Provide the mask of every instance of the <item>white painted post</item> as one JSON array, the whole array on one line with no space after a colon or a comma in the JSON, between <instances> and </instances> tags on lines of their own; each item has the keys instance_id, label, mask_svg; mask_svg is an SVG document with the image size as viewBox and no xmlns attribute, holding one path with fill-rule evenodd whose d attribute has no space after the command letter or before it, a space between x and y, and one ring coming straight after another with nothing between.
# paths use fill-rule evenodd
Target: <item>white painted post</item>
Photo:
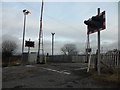
<instances>
[{"instance_id":1,"label":"white painted post","mask_svg":"<svg viewBox=\"0 0 120 90\"><path fill-rule=\"evenodd\" d=\"M91 59L91 51L90 54L88 64L87 72L89 72Z\"/></svg>"}]
</instances>

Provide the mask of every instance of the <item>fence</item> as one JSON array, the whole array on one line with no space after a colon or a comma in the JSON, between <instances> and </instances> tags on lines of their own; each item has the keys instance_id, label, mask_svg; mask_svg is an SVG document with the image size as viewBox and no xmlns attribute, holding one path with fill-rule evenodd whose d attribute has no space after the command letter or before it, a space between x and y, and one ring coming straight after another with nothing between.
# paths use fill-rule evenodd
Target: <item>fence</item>
<instances>
[{"instance_id":1,"label":"fence","mask_svg":"<svg viewBox=\"0 0 120 90\"><path fill-rule=\"evenodd\" d=\"M120 63L119 64L120 58L120 51L118 50L112 50L114 51L110 51L104 54L101 54L101 63L108 66L109 67L114 68L118 67Z\"/></svg>"},{"instance_id":2,"label":"fence","mask_svg":"<svg viewBox=\"0 0 120 90\"><path fill-rule=\"evenodd\" d=\"M86 55L84 54L82 55L71 56L67 55L54 55L53 57L51 56L46 56L46 62L50 63L48 62L57 63L85 63L86 59ZM108 67L114 67L112 68L118 67L120 63L119 64L120 58L120 51L118 50L112 50L114 51L110 51L106 53L102 53L101 56L101 65L106 65ZM28 62L29 63L36 63L36 60L37 54L30 54L28 60L29 61L25 61L27 60L26 54L25 57L26 57L24 61ZM16 61L20 61L21 60L21 56L15 56L11 58L10 57L10 62L13 62L15 60ZM96 54L92 54L91 57L91 65L94 65L95 63L95 62L97 55Z\"/></svg>"}]
</instances>

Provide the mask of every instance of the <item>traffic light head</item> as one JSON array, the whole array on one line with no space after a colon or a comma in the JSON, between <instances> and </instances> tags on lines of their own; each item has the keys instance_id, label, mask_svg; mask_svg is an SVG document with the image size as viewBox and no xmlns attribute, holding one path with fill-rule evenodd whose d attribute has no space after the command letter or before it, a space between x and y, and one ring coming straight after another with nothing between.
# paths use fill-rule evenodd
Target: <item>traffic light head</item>
<instances>
[{"instance_id":1,"label":"traffic light head","mask_svg":"<svg viewBox=\"0 0 120 90\"><path fill-rule=\"evenodd\" d=\"M91 19L87 19L89 20L85 20L84 23L84 24L89 25L90 25L91 21Z\"/></svg>"},{"instance_id":2,"label":"traffic light head","mask_svg":"<svg viewBox=\"0 0 120 90\"><path fill-rule=\"evenodd\" d=\"M90 19L89 20L85 20L84 23L90 27L95 29L99 29L102 28L103 24L103 15L99 15L101 16L94 16Z\"/></svg>"},{"instance_id":3,"label":"traffic light head","mask_svg":"<svg viewBox=\"0 0 120 90\"><path fill-rule=\"evenodd\" d=\"M91 33L93 33L99 30L102 30L106 28L105 23L106 19L105 21L105 12L104 10L101 14L100 12L100 15L93 16L91 19L87 20L84 21L84 25L85 23L88 27L87 26L88 30L88 34Z\"/></svg>"},{"instance_id":4,"label":"traffic light head","mask_svg":"<svg viewBox=\"0 0 120 90\"><path fill-rule=\"evenodd\" d=\"M89 21L88 20L86 21L85 19L84 23L87 25L89 25Z\"/></svg>"}]
</instances>

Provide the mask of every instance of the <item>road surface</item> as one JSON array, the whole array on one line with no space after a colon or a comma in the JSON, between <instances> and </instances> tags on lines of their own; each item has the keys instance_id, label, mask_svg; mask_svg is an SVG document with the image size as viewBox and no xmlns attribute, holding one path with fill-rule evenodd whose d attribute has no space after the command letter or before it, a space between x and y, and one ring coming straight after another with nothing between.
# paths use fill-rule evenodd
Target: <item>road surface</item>
<instances>
[{"instance_id":1,"label":"road surface","mask_svg":"<svg viewBox=\"0 0 120 90\"><path fill-rule=\"evenodd\" d=\"M90 76L89 73L85 72L87 71L87 64L85 63L50 63L48 64L38 64L30 65L18 66L4 67L2 70L2 87L5 88L108 88L115 87L117 86L106 83L105 82L101 83L98 81L93 80Z\"/></svg>"}]
</instances>

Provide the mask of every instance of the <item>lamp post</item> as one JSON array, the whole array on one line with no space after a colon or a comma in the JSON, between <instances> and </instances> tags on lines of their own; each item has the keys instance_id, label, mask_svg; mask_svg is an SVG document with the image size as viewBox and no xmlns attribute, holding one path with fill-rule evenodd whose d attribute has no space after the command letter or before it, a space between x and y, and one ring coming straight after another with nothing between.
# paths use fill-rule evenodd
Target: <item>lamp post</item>
<instances>
[{"instance_id":1,"label":"lamp post","mask_svg":"<svg viewBox=\"0 0 120 90\"><path fill-rule=\"evenodd\" d=\"M52 58L53 60L54 48L54 37L55 33L51 33L52 35Z\"/></svg>"},{"instance_id":2,"label":"lamp post","mask_svg":"<svg viewBox=\"0 0 120 90\"><path fill-rule=\"evenodd\" d=\"M22 48L22 59L23 61L23 57L24 47L24 43L25 33L26 21L26 14L27 16L30 12L28 10L24 9L23 11L24 17L24 22L23 31L23 35Z\"/></svg>"}]
</instances>

